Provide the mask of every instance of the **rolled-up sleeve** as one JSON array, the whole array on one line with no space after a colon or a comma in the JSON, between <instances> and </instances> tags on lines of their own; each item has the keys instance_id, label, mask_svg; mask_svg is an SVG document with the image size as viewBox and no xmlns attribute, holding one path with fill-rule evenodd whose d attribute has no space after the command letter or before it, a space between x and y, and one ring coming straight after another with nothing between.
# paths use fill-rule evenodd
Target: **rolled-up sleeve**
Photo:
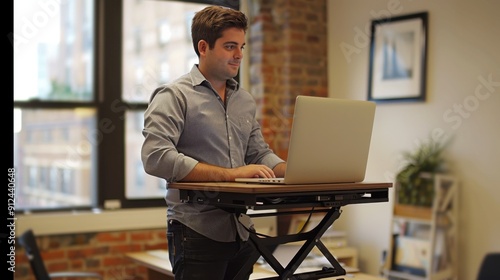
<instances>
[{"instance_id":1,"label":"rolled-up sleeve","mask_svg":"<svg viewBox=\"0 0 500 280\"><path fill-rule=\"evenodd\" d=\"M166 179L169 182L177 181L185 177L194 167L198 161L181 153L176 149L176 145L182 132L184 124L185 105L182 99L180 98L168 88L158 88L153 94L149 105L144 115L144 126L143 131L144 141L141 150L141 156L144 168L147 174Z\"/></svg>"}]
</instances>

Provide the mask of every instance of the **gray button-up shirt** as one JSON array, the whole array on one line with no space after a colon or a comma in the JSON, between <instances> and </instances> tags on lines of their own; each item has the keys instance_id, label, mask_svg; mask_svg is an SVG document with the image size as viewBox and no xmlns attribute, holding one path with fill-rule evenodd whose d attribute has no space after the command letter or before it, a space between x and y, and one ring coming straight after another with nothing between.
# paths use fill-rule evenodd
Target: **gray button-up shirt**
<instances>
[{"instance_id":1,"label":"gray button-up shirt","mask_svg":"<svg viewBox=\"0 0 500 280\"><path fill-rule=\"evenodd\" d=\"M263 164L273 168L283 160L273 153L263 138L260 126L256 119L256 104L252 95L239 87L238 83L233 79L227 81L226 105L195 65L190 72L170 84L161 86L154 91L145 114L143 134L145 138L141 152L144 168L147 173L167 180L167 190L166 200L168 208L167 215L168 219L175 219L201 234L218 241L226 242L235 241L237 232L242 240L248 240L248 232L239 225L234 214L209 205L180 202L178 190L168 188L168 183L181 180L200 162L228 168L234 168L249 164Z\"/></svg>"}]
</instances>

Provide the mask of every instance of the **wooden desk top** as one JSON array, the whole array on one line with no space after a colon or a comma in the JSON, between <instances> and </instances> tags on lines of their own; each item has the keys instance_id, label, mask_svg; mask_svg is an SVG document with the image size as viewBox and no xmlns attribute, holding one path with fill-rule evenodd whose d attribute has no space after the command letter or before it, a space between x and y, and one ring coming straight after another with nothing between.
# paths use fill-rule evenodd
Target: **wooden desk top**
<instances>
[{"instance_id":1,"label":"wooden desk top","mask_svg":"<svg viewBox=\"0 0 500 280\"><path fill-rule=\"evenodd\" d=\"M127 253L126 256L136 262L148 268L162 273L166 275L173 276L170 263L168 257L168 250L153 250L151 251L147 251L135 252ZM385 280L382 278L358 272L354 273L349 273L343 276L335 277L323 278L332 280L336 279L355 280ZM249 279L257 279L261 278L270 277L274 275L271 271L263 269L259 265L255 265L254 272Z\"/></svg>"},{"instance_id":2,"label":"wooden desk top","mask_svg":"<svg viewBox=\"0 0 500 280\"><path fill-rule=\"evenodd\" d=\"M173 277L172 268L169 259L167 250L153 250L149 251L134 252L126 253L125 256L142 265L148 268L156 271Z\"/></svg>"},{"instance_id":3,"label":"wooden desk top","mask_svg":"<svg viewBox=\"0 0 500 280\"><path fill-rule=\"evenodd\" d=\"M227 192L234 193L257 194L282 193L288 193L309 191L313 192L318 191L367 190L372 189L384 189L392 187L392 183L385 182L371 183L367 182L353 183L318 184L304 184L290 185L268 184L256 184L232 182L183 182L181 183L169 183L168 187L170 188L182 190L191 190Z\"/></svg>"}]
</instances>

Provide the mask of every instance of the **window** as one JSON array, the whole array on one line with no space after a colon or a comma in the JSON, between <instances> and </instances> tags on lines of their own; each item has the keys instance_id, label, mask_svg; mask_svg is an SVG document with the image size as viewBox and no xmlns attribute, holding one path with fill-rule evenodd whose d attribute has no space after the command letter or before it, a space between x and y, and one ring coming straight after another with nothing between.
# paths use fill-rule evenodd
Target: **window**
<instances>
[{"instance_id":1,"label":"window","mask_svg":"<svg viewBox=\"0 0 500 280\"><path fill-rule=\"evenodd\" d=\"M122 81L122 97L125 102L134 102L140 104L140 110L130 109L126 114L126 130L125 134L126 150L126 197L130 199L146 197L164 197L166 188L158 188L160 179L145 175L140 157L140 149L143 139L142 135L143 113L142 107L146 105L153 90L161 84L168 82L188 72L192 66L191 62L197 58L190 39L190 24L195 12L203 8L207 4L157 1L124 1L124 18L129 19L124 22L123 35L123 77L131 77ZM155 15L149 18L142 15ZM129 49L125 46L134 46Z\"/></svg>"},{"instance_id":2,"label":"window","mask_svg":"<svg viewBox=\"0 0 500 280\"><path fill-rule=\"evenodd\" d=\"M84 196L76 200L71 195L79 189L96 189L95 181L87 179L94 175L91 166L97 165L96 150L92 133L97 119L94 96L95 79L93 74L95 55L93 40L94 20L93 1L75 0L56 2L43 2L34 0L14 1L14 34L13 38L14 52L14 166L16 170L16 209L52 209L62 207L91 207L93 202L91 197Z\"/></svg>"},{"instance_id":3,"label":"window","mask_svg":"<svg viewBox=\"0 0 500 280\"><path fill-rule=\"evenodd\" d=\"M21 211L104 208L109 204L123 208L164 206L165 182L144 173L140 157L140 149L143 139L142 133L143 115L151 92L159 85L170 81L187 72L197 60L190 39L190 23L194 13L210 3L238 8L239 1L230 0L180 1L118 0L103 1L73 0L49 1L25 0L14 2L14 27L12 41L14 52L14 164L16 170L16 210Z\"/></svg>"}]
</instances>

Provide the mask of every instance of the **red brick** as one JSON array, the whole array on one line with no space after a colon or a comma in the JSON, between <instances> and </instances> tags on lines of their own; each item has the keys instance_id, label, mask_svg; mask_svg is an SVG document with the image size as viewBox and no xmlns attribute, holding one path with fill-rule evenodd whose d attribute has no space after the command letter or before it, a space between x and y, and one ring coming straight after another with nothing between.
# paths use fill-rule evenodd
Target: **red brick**
<instances>
[{"instance_id":1,"label":"red brick","mask_svg":"<svg viewBox=\"0 0 500 280\"><path fill-rule=\"evenodd\" d=\"M46 261L61 259L67 258L66 257L66 251L65 251L62 249L58 250L53 250L43 251L41 252L42 258L43 259Z\"/></svg>"},{"instance_id":2,"label":"red brick","mask_svg":"<svg viewBox=\"0 0 500 280\"><path fill-rule=\"evenodd\" d=\"M151 232L147 231L145 232L136 232L130 233L130 237L131 241L139 241L150 240L153 236Z\"/></svg>"},{"instance_id":3,"label":"red brick","mask_svg":"<svg viewBox=\"0 0 500 280\"><path fill-rule=\"evenodd\" d=\"M84 261L81 259L75 259L77 260L73 260L70 262L70 266L71 270L82 270L84 267Z\"/></svg>"},{"instance_id":4,"label":"red brick","mask_svg":"<svg viewBox=\"0 0 500 280\"><path fill-rule=\"evenodd\" d=\"M149 244L145 245L145 250L155 250L162 249L166 250L168 247L168 245L166 241L163 243L158 243L150 245Z\"/></svg>"},{"instance_id":5,"label":"red brick","mask_svg":"<svg viewBox=\"0 0 500 280\"><path fill-rule=\"evenodd\" d=\"M144 250L144 246L141 244L125 244L121 245L115 245L110 247L109 250L110 253L118 253L122 254L128 252L132 252Z\"/></svg>"},{"instance_id":6,"label":"red brick","mask_svg":"<svg viewBox=\"0 0 500 280\"><path fill-rule=\"evenodd\" d=\"M123 232L117 232L109 233L105 232L103 233L99 233L96 237L97 241L100 242L123 242L127 240L127 233Z\"/></svg>"},{"instance_id":7,"label":"red brick","mask_svg":"<svg viewBox=\"0 0 500 280\"><path fill-rule=\"evenodd\" d=\"M69 269L69 262L67 261L58 261L56 262L45 262L47 270L50 272L61 271L68 271Z\"/></svg>"},{"instance_id":8,"label":"red brick","mask_svg":"<svg viewBox=\"0 0 500 280\"><path fill-rule=\"evenodd\" d=\"M109 247L107 246L102 245L97 247L95 246L88 247L84 248L70 249L67 252L68 257L72 259L75 258L85 258L98 255L104 255L108 253L109 251Z\"/></svg>"},{"instance_id":9,"label":"red brick","mask_svg":"<svg viewBox=\"0 0 500 280\"><path fill-rule=\"evenodd\" d=\"M129 261L123 256L105 256L102 261L102 265L105 267L117 266L126 264Z\"/></svg>"}]
</instances>

